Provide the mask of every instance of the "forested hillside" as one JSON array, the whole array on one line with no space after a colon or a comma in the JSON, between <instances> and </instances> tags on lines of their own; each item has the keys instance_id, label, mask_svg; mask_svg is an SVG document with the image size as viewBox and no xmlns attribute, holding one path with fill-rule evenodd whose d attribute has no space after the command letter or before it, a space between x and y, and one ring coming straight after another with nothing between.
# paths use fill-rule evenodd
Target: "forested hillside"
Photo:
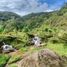
<instances>
[{"instance_id":1,"label":"forested hillside","mask_svg":"<svg viewBox=\"0 0 67 67\"><path fill-rule=\"evenodd\" d=\"M31 35L38 34L40 38L41 37L45 38L47 35L48 37L51 36L55 36L56 33L57 37L60 35L63 35L61 33L65 34L66 36L67 28L67 4L65 4L60 10L51 12L47 12L43 13L45 12L39 13L33 13L22 17L14 13L10 12L0 12L0 32L4 34L5 32L7 36L7 32L9 34L16 35L16 33L22 33L26 34L26 36L29 34L33 34ZM19 37L21 37L20 35Z\"/></svg>"},{"instance_id":2,"label":"forested hillside","mask_svg":"<svg viewBox=\"0 0 67 67\"><path fill-rule=\"evenodd\" d=\"M67 13L67 5L65 4L64 7L61 8L60 10L57 11L53 11L53 12L41 12L41 13L31 13L31 14L22 17L16 14L11 12L0 12L0 28L2 28L2 29L0 29L0 31L2 31L2 29L4 29L6 33L8 29L8 32L13 31L15 29L22 31L24 29L27 32L34 29L33 28L38 28L38 27L41 27L44 24L46 23L49 22L49 24L51 24L51 22L55 24L55 22L57 23L59 22L59 23L61 22L62 23L61 20L62 17L65 17L65 18L62 18L65 19L66 17L65 16L66 16L66 13ZM54 17L56 17L55 19ZM62 20L65 21L65 20ZM55 20L57 20L55 21ZM63 23L64 23L64 22Z\"/></svg>"}]
</instances>

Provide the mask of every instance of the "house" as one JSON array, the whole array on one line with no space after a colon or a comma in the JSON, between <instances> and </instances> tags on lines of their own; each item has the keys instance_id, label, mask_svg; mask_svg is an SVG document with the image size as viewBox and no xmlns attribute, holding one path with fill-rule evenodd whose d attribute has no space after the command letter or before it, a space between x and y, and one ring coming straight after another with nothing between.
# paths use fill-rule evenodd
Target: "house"
<instances>
[{"instance_id":1,"label":"house","mask_svg":"<svg viewBox=\"0 0 67 67\"><path fill-rule=\"evenodd\" d=\"M41 46L41 38L37 36L34 36L34 38L32 38L32 43L34 43L34 45L38 47L39 46Z\"/></svg>"},{"instance_id":2,"label":"house","mask_svg":"<svg viewBox=\"0 0 67 67\"><path fill-rule=\"evenodd\" d=\"M9 52L14 51L14 48L10 45L6 44L3 42L4 45L2 47L2 52L6 53Z\"/></svg>"}]
</instances>

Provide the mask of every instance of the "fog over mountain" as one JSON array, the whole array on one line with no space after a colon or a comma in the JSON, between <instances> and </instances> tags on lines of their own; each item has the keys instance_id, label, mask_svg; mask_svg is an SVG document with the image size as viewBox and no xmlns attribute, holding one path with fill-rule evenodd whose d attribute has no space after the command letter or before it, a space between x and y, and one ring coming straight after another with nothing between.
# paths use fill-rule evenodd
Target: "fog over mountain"
<instances>
[{"instance_id":1,"label":"fog over mountain","mask_svg":"<svg viewBox=\"0 0 67 67\"><path fill-rule=\"evenodd\" d=\"M59 0L50 0L52 1L46 0L0 0L0 11L9 11L17 13L21 15L25 15L29 13L36 12L42 12L51 11L55 10L60 9L64 2L67 2L67 0L61 0L59 3Z\"/></svg>"}]
</instances>

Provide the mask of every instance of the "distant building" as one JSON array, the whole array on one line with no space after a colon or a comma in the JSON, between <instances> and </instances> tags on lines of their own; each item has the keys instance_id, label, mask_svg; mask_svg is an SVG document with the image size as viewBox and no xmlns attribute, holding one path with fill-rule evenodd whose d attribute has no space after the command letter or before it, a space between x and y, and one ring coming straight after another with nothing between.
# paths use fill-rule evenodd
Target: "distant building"
<instances>
[{"instance_id":1,"label":"distant building","mask_svg":"<svg viewBox=\"0 0 67 67\"><path fill-rule=\"evenodd\" d=\"M40 38L37 36L35 36L32 40L32 44L33 42L35 46L40 46L41 44L41 38Z\"/></svg>"},{"instance_id":2,"label":"distant building","mask_svg":"<svg viewBox=\"0 0 67 67\"><path fill-rule=\"evenodd\" d=\"M2 50L3 52L7 52L14 51L14 48L10 45L4 43L3 47L2 45Z\"/></svg>"}]
</instances>

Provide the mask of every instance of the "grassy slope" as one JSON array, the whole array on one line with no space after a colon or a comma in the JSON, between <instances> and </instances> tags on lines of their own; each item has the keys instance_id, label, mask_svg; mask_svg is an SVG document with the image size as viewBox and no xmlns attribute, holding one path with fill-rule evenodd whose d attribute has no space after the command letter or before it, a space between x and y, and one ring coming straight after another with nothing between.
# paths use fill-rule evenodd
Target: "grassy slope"
<instances>
[{"instance_id":1,"label":"grassy slope","mask_svg":"<svg viewBox=\"0 0 67 67\"><path fill-rule=\"evenodd\" d=\"M67 49L66 49L67 47L64 47L64 44L60 44L60 43L59 44L52 44L52 43L48 43L47 46L43 46L38 48L37 47L31 46L30 47L22 48L19 50L19 52L16 52L12 55L11 59L9 60L8 65L9 67L16 66L17 67L18 64L17 62L20 62L22 60L22 58L24 58L24 55L26 56L26 55L28 55L34 52L44 49L44 48L48 48L52 50L61 56L67 56ZM21 57L23 57L21 58ZM20 53L19 52L20 52ZM16 56L17 55L17 56Z\"/></svg>"}]
</instances>

